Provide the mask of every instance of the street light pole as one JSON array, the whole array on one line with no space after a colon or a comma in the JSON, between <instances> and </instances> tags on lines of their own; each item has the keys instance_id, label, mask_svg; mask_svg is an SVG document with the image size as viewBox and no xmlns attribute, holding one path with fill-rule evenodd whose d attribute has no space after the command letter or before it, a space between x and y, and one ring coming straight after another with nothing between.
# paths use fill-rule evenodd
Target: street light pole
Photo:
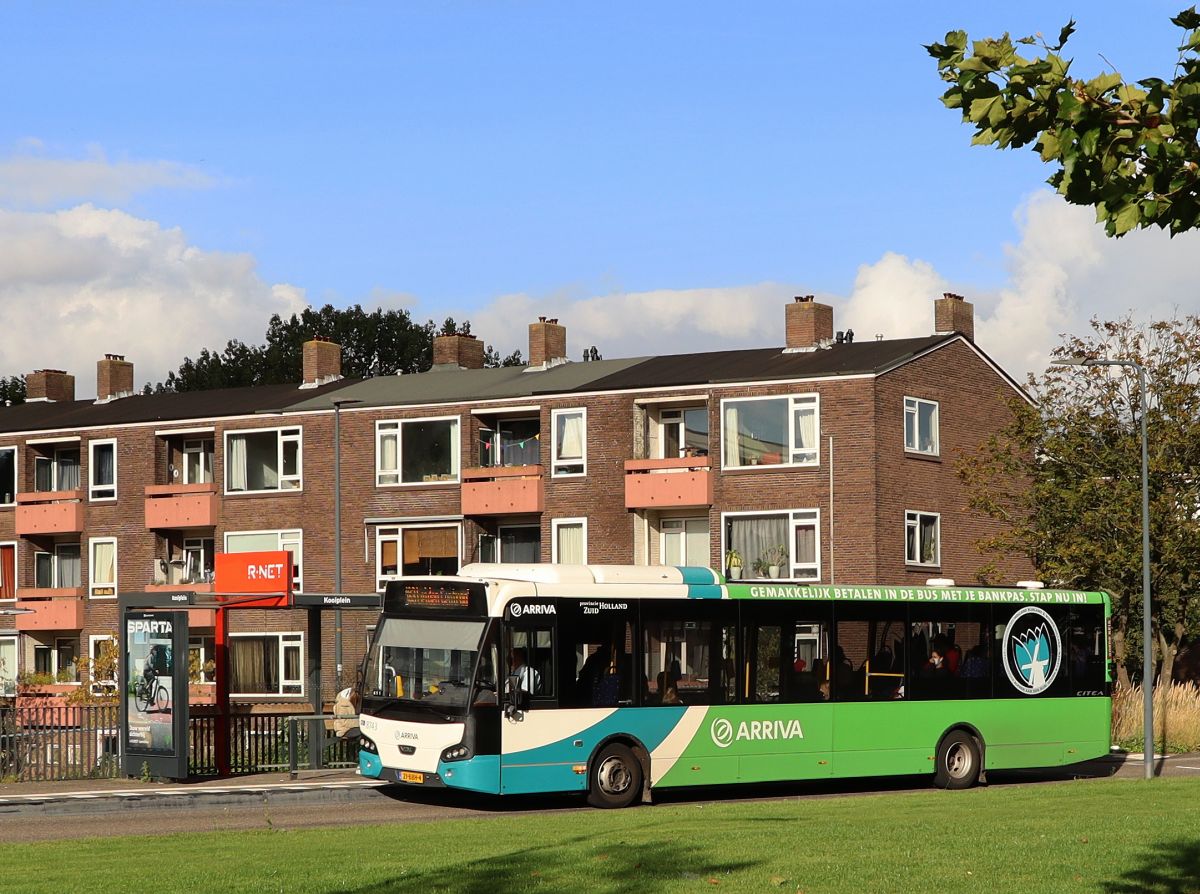
<instances>
[{"instance_id":1,"label":"street light pole","mask_svg":"<svg viewBox=\"0 0 1200 894\"><path fill-rule=\"evenodd\" d=\"M1148 780L1153 778L1154 739L1153 728L1153 671L1152 648L1150 548L1150 526L1148 480L1148 444L1147 425L1148 405L1146 369L1142 364L1128 360L1105 360L1077 357L1056 362L1055 365L1066 365L1092 367L1099 366L1117 366L1135 369L1138 373L1140 397L1141 431L1142 549L1143 581L1143 691L1144 733L1144 777Z\"/></svg>"},{"instance_id":2,"label":"street light pole","mask_svg":"<svg viewBox=\"0 0 1200 894\"><path fill-rule=\"evenodd\" d=\"M334 591L338 594L342 594L342 546L340 457L341 453L340 414L342 405L361 403L358 399L343 398L333 400L334 413ZM341 608L336 608L335 613L335 661L337 685L341 687L343 670L343 633Z\"/></svg>"}]
</instances>

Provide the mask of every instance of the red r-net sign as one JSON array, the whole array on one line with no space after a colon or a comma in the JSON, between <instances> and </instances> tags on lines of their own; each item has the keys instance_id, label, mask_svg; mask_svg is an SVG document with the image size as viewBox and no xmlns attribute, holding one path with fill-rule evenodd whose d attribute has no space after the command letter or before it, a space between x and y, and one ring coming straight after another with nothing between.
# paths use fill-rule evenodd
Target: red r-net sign
<instances>
[{"instance_id":1,"label":"red r-net sign","mask_svg":"<svg viewBox=\"0 0 1200 894\"><path fill-rule=\"evenodd\" d=\"M224 553L215 556L215 591L223 593L243 593L286 594L290 592L292 579L292 554L287 551Z\"/></svg>"}]
</instances>

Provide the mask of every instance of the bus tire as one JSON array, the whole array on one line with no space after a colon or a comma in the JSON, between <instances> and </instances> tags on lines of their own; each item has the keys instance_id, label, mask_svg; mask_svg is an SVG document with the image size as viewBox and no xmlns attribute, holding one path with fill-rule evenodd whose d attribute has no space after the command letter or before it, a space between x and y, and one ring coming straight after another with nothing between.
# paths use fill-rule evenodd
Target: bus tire
<instances>
[{"instance_id":1,"label":"bus tire","mask_svg":"<svg viewBox=\"0 0 1200 894\"><path fill-rule=\"evenodd\" d=\"M979 742L970 732L962 729L955 729L942 738L937 750L934 784L939 788L955 790L970 788L976 783L980 775L982 763Z\"/></svg>"},{"instance_id":2,"label":"bus tire","mask_svg":"<svg viewBox=\"0 0 1200 894\"><path fill-rule=\"evenodd\" d=\"M629 747L619 743L613 743L601 750L592 763L589 782L588 804L601 808L622 808L628 806L641 796L643 781L642 766Z\"/></svg>"}]
</instances>

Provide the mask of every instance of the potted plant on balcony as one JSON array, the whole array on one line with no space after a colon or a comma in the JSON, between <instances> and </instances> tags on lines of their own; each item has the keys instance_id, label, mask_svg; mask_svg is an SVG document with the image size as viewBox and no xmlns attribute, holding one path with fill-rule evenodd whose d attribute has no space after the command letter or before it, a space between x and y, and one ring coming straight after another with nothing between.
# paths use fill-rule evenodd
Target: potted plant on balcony
<instances>
[{"instance_id":1,"label":"potted plant on balcony","mask_svg":"<svg viewBox=\"0 0 1200 894\"><path fill-rule=\"evenodd\" d=\"M725 565L727 569L728 578L732 580L738 580L742 577L743 565L743 560L740 552L736 549L729 549L725 555Z\"/></svg>"}]
</instances>

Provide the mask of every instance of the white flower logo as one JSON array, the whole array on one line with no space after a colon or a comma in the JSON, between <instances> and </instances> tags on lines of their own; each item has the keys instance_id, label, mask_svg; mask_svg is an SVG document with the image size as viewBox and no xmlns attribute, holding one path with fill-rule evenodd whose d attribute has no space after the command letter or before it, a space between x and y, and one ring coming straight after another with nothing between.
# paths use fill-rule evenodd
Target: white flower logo
<instances>
[{"instance_id":1,"label":"white flower logo","mask_svg":"<svg viewBox=\"0 0 1200 894\"><path fill-rule=\"evenodd\" d=\"M721 748L726 748L732 743L734 736L733 726L729 720L722 718L717 718L712 724L710 730L710 734L715 744Z\"/></svg>"}]
</instances>

